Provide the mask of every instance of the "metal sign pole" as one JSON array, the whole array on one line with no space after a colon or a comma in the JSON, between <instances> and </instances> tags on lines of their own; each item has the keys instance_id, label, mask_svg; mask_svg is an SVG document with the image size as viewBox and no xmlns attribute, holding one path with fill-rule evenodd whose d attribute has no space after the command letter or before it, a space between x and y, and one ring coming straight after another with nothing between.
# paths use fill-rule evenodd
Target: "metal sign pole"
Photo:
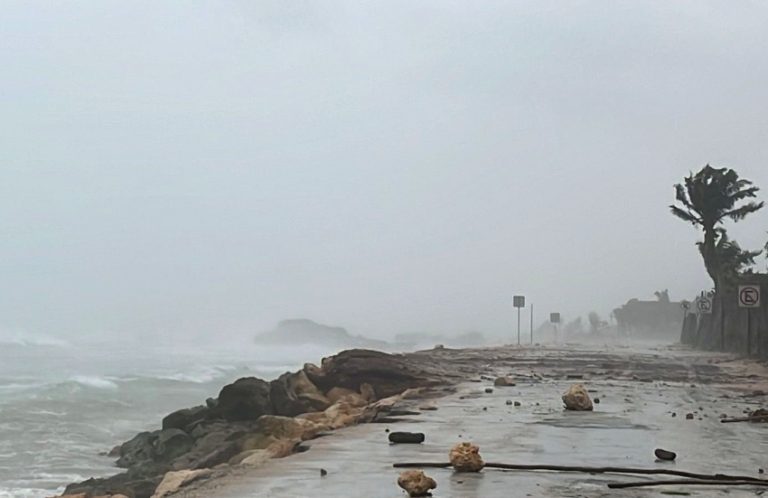
<instances>
[{"instance_id":1,"label":"metal sign pole","mask_svg":"<svg viewBox=\"0 0 768 498\"><path fill-rule=\"evenodd\" d=\"M749 357L751 353L751 308L747 308L747 356Z\"/></svg>"},{"instance_id":2,"label":"metal sign pole","mask_svg":"<svg viewBox=\"0 0 768 498\"><path fill-rule=\"evenodd\" d=\"M519 346L520 344L520 309L522 308L518 307L517 310L518 314L517 327L517 342Z\"/></svg>"},{"instance_id":3,"label":"metal sign pole","mask_svg":"<svg viewBox=\"0 0 768 498\"><path fill-rule=\"evenodd\" d=\"M531 302L530 320L531 324L530 329L530 344L533 345L533 337L534 317L534 306Z\"/></svg>"}]
</instances>

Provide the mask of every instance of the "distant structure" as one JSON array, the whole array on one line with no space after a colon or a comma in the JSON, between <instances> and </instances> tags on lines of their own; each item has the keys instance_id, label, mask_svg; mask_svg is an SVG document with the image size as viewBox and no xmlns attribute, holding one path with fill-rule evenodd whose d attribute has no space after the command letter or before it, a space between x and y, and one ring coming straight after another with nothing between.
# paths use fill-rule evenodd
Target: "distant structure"
<instances>
[{"instance_id":1,"label":"distant structure","mask_svg":"<svg viewBox=\"0 0 768 498\"><path fill-rule=\"evenodd\" d=\"M619 334L633 338L664 339L678 340L682 326L684 312L680 302L674 302L670 300L668 290L654 292L656 301L634 299L630 299L627 303L613 311L613 315L616 320Z\"/></svg>"}]
</instances>

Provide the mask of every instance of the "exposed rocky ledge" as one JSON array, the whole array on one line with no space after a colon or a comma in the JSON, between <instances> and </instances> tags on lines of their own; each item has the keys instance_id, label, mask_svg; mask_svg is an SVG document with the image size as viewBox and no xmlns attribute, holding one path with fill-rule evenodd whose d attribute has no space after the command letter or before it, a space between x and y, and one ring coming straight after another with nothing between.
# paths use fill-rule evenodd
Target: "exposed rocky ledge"
<instances>
[{"instance_id":1,"label":"exposed rocky ledge","mask_svg":"<svg viewBox=\"0 0 768 498\"><path fill-rule=\"evenodd\" d=\"M268 459L282 457L308 448L303 442L317 437L328 431L359 423L371 422L390 414L407 390L451 384L456 375L441 368L432 356L423 354L395 355L369 350L354 349L323 359L321 365L306 364L302 370L286 373L270 382L253 377L242 378L222 388L217 399L207 399L206 404L173 412L163 419L161 429L142 433L115 448L110 454L117 458L116 465L127 470L112 477L91 479L67 486L64 496L95 497L161 498L193 480L207 478L215 467L233 465L258 465Z\"/></svg>"}]
</instances>

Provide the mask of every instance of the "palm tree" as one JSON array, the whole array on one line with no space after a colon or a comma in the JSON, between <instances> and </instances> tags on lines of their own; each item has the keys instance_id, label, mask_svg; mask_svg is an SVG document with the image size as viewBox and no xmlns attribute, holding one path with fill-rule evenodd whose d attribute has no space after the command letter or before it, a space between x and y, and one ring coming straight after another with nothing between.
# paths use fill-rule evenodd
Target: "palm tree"
<instances>
[{"instance_id":1,"label":"palm tree","mask_svg":"<svg viewBox=\"0 0 768 498\"><path fill-rule=\"evenodd\" d=\"M680 205L670 205L671 212L679 218L701 228L704 233L704 240L697 243L705 264L706 269L717 289L724 283L723 278L727 270L722 266L728 259L726 254L720 255L725 245L718 250L718 243L726 232L722 225L727 218L736 222L757 211L763 207L764 202L742 202L750 198L754 198L759 190L751 181L739 178L738 173L732 169L724 168L713 168L708 164L699 171L684 178L684 184L675 184L676 198ZM728 241L731 245L736 243Z\"/></svg>"}]
</instances>

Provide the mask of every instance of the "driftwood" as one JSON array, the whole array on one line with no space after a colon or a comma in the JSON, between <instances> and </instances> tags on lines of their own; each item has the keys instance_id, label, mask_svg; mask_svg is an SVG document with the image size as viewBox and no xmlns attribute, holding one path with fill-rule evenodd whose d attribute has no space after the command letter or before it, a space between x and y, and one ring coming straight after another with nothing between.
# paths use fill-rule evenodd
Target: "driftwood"
<instances>
[{"instance_id":1,"label":"driftwood","mask_svg":"<svg viewBox=\"0 0 768 498\"><path fill-rule=\"evenodd\" d=\"M725 418L721 419L721 423L745 422L768 422L768 415L757 415L755 416L742 417L734 418Z\"/></svg>"},{"instance_id":2,"label":"driftwood","mask_svg":"<svg viewBox=\"0 0 768 498\"><path fill-rule=\"evenodd\" d=\"M633 474L650 475L671 475L704 481L731 482L749 482L759 485L768 486L768 480L747 476L720 474L705 474L669 469L634 468L616 467L599 467L552 465L520 464L486 463L484 468L490 468L506 470L515 470L577 472L594 474L599 473ZM446 468L451 467L451 463L394 463L393 468L410 468L414 467L427 468Z\"/></svg>"},{"instance_id":3,"label":"driftwood","mask_svg":"<svg viewBox=\"0 0 768 498\"><path fill-rule=\"evenodd\" d=\"M709 480L687 479L674 479L672 480L650 481L619 483L609 483L608 487L612 489L659 486L664 485L708 485L731 486L743 485L756 486L768 486L768 481L742 480Z\"/></svg>"}]
</instances>

